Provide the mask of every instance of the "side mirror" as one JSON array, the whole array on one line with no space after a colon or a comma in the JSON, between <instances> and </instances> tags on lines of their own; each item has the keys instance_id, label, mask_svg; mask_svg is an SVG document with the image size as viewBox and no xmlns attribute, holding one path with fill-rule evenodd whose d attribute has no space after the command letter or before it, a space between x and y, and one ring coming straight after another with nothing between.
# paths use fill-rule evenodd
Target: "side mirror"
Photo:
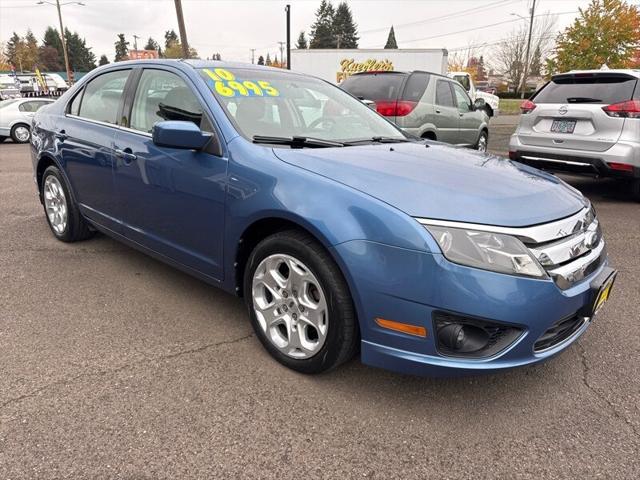
<instances>
[{"instance_id":1,"label":"side mirror","mask_svg":"<svg viewBox=\"0 0 640 480\"><path fill-rule=\"evenodd\" d=\"M484 99L482 98L476 98L476 99L473 104L474 110L479 110L484 109L484 108L486 105L486 103Z\"/></svg>"},{"instance_id":2,"label":"side mirror","mask_svg":"<svg viewBox=\"0 0 640 480\"><path fill-rule=\"evenodd\" d=\"M152 131L152 138L155 145L166 147L184 149L200 150L204 148L212 138L212 134L208 133L202 132L199 127L192 122L188 121L162 121L155 124Z\"/></svg>"}]
</instances>

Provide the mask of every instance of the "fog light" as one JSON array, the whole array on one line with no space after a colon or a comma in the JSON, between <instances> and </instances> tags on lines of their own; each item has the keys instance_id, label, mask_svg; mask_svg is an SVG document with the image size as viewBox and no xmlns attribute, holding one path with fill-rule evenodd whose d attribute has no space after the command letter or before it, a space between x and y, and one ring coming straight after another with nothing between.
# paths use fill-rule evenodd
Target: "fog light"
<instances>
[{"instance_id":1,"label":"fog light","mask_svg":"<svg viewBox=\"0 0 640 480\"><path fill-rule=\"evenodd\" d=\"M443 346L454 352L465 353L470 353L479 351L486 347L490 339L489 335L484 329L470 324L464 325L453 323L444 326L438 330L438 338Z\"/></svg>"},{"instance_id":2,"label":"fog light","mask_svg":"<svg viewBox=\"0 0 640 480\"><path fill-rule=\"evenodd\" d=\"M475 318L471 318L443 312L434 312L433 316L435 325L438 352L443 355L460 357L481 358L494 355L515 342L522 332L520 328L510 325L500 324L485 320Z\"/></svg>"}]
</instances>

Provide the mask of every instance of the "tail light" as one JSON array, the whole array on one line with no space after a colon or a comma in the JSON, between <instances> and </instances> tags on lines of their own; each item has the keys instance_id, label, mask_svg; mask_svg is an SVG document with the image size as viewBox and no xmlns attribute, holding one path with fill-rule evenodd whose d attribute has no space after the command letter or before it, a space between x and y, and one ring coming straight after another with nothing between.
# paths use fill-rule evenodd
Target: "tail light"
<instances>
[{"instance_id":1,"label":"tail light","mask_svg":"<svg viewBox=\"0 0 640 480\"><path fill-rule=\"evenodd\" d=\"M380 114L384 116L405 116L409 114L416 106L417 102L402 100L396 101L376 101L376 111Z\"/></svg>"},{"instance_id":2,"label":"tail light","mask_svg":"<svg viewBox=\"0 0 640 480\"><path fill-rule=\"evenodd\" d=\"M610 117L627 118L640 118L640 100L630 100L602 107L603 111Z\"/></svg>"},{"instance_id":3,"label":"tail light","mask_svg":"<svg viewBox=\"0 0 640 480\"><path fill-rule=\"evenodd\" d=\"M607 165L613 170L628 172L633 172L633 165L629 164L625 164L619 163L611 162Z\"/></svg>"},{"instance_id":4,"label":"tail light","mask_svg":"<svg viewBox=\"0 0 640 480\"><path fill-rule=\"evenodd\" d=\"M518 155L516 151L508 151L509 159L514 160L518 160Z\"/></svg>"},{"instance_id":5,"label":"tail light","mask_svg":"<svg viewBox=\"0 0 640 480\"><path fill-rule=\"evenodd\" d=\"M529 113L535 109L536 108L536 104L530 100L525 100L521 103L520 108L522 113L525 114Z\"/></svg>"}]
</instances>

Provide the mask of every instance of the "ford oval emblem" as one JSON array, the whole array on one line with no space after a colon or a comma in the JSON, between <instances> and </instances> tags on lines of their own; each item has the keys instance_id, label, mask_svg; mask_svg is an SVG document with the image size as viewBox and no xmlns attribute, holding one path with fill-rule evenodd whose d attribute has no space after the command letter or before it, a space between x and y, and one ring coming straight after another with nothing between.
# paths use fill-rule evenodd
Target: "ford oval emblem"
<instances>
[{"instance_id":1,"label":"ford oval emblem","mask_svg":"<svg viewBox=\"0 0 640 480\"><path fill-rule=\"evenodd\" d=\"M564 115L568 113L568 107L566 105L562 105L559 109L558 111L560 115Z\"/></svg>"}]
</instances>

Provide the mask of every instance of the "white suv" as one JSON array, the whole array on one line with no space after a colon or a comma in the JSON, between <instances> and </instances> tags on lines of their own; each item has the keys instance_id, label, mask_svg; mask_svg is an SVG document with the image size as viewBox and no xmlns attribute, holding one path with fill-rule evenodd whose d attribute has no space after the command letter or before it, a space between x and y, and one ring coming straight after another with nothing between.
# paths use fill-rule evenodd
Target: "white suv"
<instances>
[{"instance_id":1,"label":"white suv","mask_svg":"<svg viewBox=\"0 0 640 480\"><path fill-rule=\"evenodd\" d=\"M524 101L521 106L522 114L518 128L511 137L509 147L510 158L542 169L599 176L619 177L630 180L634 196L640 201L640 70L593 70L589 71L573 71L555 76L529 99Z\"/></svg>"}]
</instances>

